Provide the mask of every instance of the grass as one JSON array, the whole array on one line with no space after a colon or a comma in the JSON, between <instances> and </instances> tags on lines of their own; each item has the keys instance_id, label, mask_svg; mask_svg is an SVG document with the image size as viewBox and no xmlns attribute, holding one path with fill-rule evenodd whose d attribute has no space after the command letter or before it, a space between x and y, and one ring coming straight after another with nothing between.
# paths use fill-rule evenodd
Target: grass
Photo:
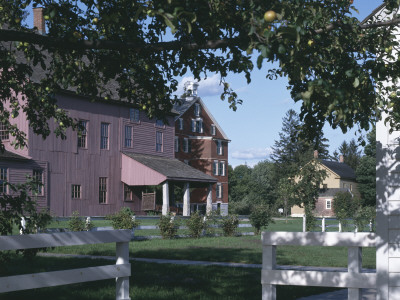
<instances>
[{"instance_id":1,"label":"grass","mask_svg":"<svg viewBox=\"0 0 400 300\"><path fill-rule=\"evenodd\" d=\"M132 275L130 279L130 298L135 299L217 299L261 299L260 269L234 268L207 266L198 266L166 265L132 262ZM7 293L1 295L1 300L11 300L28 299L32 300L53 299L65 300L70 299L82 300L97 299L115 299L115 280L105 280L101 281L63 286ZM52 271L59 269L67 269L109 264L111 261L97 260L90 260L66 258L49 258L37 257L28 262L19 257L13 257L12 266L7 273L13 275L27 272ZM300 287L288 286L277 286L277 299L293 300L305 296L336 290L331 288Z\"/></svg>"}]
</instances>

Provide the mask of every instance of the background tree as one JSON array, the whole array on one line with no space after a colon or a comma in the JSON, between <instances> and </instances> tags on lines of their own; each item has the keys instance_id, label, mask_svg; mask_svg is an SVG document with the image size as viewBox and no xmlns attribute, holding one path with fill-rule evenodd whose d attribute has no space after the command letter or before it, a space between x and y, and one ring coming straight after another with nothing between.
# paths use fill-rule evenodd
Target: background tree
<instances>
[{"instance_id":1,"label":"background tree","mask_svg":"<svg viewBox=\"0 0 400 300\"><path fill-rule=\"evenodd\" d=\"M363 206L376 206L376 130L375 126L367 136L367 144L364 149L365 156L362 157L358 166L356 170L356 178L358 185L358 189L360 193Z\"/></svg>"},{"instance_id":2,"label":"background tree","mask_svg":"<svg viewBox=\"0 0 400 300\"><path fill-rule=\"evenodd\" d=\"M339 148L335 151L333 155L336 160L339 161L339 156L343 154L344 162L345 163L350 166L353 170L356 170L359 164L361 157L361 150L358 149L358 145L356 141L353 139L348 143L347 141L343 141Z\"/></svg>"},{"instance_id":3,"label":"background tree","mask_svg":"<svg viewBox=\"0 0 400 300\"><path fill-rule=\"evenodd\" d=\"M211 72L219 73L224 87L223 97L234 110L241 101L224 80L229 72L242 73L250 83L253 67L250 54L257 55L257 67L262 68L264 61L278 62L264 72L269 79L287 75L292 98L302 103L300 117L308 129L302 132L311 139L320 131L326 122L345 131L357 124L366 131L381 115L382 110L388 112L388 124L394 128L400 125L400 101L392 101L394 107L389 107L388 99L397 100L397 86L385 85L387 77L396 82L400 75L398 71L400 63L394 56L399 43L395 31L400 19L395 13L392 20L383 20L379 13L362 24L351 14L356 10L348 0L307 1L270 0L231 1L223 0L194 0L104 1L90 0L72 1L24 0L7 1L2 0L0 14L0 65L2 69L0 84L1 113L0 120L15 138L15 146L25 146L25 135L12 121L21 111L25 112L34 132L47 137L51 131L47 120L54 118L58 126L54 131L63 137L65 128L77 125L64 111L58 109L55 95L66 90L72 90L91 99L118 100L123 99L144 110L150 116L163 117L178 99L172 96L177 87L176 77L191 72L197 80ZM32 6L43 6L48 34L42 36L22 21ZM398 0L384 0L389 15L398 5ZM17 94L27 101L18 102ZM108 89L111 84L116 90Z\"/></svg>"}]
</instances>

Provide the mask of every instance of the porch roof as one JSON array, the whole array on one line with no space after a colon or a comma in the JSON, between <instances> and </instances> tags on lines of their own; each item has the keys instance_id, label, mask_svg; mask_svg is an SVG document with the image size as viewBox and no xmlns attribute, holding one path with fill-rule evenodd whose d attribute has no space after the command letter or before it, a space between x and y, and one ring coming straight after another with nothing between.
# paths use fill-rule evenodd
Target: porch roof
<instances>
[{"instance_id":1,"label":"porch roof","mask_svg":"<svg viewBox=\"0 0 400 300\"><path fill-rule=\"evenodd\" d=\"M202 172L176 159L156 156L132 153L126 152L122 152L122 171L121 178L123 182L129 185L157 185L167 180L173 181L192 182L213 183L217 182L217 179Z\"/></svg>"}]
</instances>

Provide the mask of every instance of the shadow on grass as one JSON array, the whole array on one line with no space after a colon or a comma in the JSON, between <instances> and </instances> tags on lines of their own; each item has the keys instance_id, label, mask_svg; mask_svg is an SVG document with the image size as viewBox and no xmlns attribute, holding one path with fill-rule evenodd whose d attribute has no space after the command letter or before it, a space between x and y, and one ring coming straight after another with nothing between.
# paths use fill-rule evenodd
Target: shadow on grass
<instances>
[{"instance_id":1,"label":"shadow on grass","mask_svg":"<svg viewBox=\"0 0 400 300\"><path fill-rule=\"evenodd\" d=\"M260 270L255 269L194 266L170 265L164 265L138 262L133 262L132 267L132 275L130 281L130 298L135 299L161 299L165 300L174 299L261 299ZM86 283L0 294L0 299L5 300L11 300L28 299L32 300L55 299L65 300L70 299L78 300L101 299L115 299L115 280L106 280ZM68 258L48 258L38 257L28 262L16 256L10 263L11 267L7 275L59 270L109 264L109 261ZM277 289L279 299L292 300L305 296L326 292L334 289L318 289L310 287L300 287L284 286Z\"/></svg>"}]
</instances>

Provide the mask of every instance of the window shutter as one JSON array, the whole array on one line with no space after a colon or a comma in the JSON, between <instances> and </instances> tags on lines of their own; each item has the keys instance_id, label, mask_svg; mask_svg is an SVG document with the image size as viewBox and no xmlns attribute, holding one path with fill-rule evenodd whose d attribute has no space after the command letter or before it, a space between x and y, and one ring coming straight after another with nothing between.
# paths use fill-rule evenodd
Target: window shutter
<instances>
[{"instance_id":1,"label":"window shutter","mask_svg":"<svg viewBox=\"0 0 400 300\"><path fill-rule=\"evenodd\" d=\"M212 174L214 174L215 176L216 172L216 164L214 161L212 164Z\"/></svg>"},{"instance_id":2,"label":"window shutter","mask_svg":"<svg viewBox=\"0 0 400 300\"><path fill-rule=\"evenodd\" d=\"M195 120L192 120L192 124L191 122L192 128L192 132L195 132L196 128L196 124Z\"/></svg>"},{"instance_id":3,"label":"window shutter","mask_svg":"<svg viewBox=\"0 0 400 300\"><path fill-rule=\"evenodd\" d=\"M223 186L221 183L220 188L220 198L223 198Z\"/></svg>"},{"instance_id":4,"label":"window shutter","mask_svg":"<svg viewBox=\"0 0 400 300\"><path fill-rule=\"evenodd\" d=\"M188 151L190 154L191 150L191 140L188 140Z\"/></svg>"}]
</instances>

